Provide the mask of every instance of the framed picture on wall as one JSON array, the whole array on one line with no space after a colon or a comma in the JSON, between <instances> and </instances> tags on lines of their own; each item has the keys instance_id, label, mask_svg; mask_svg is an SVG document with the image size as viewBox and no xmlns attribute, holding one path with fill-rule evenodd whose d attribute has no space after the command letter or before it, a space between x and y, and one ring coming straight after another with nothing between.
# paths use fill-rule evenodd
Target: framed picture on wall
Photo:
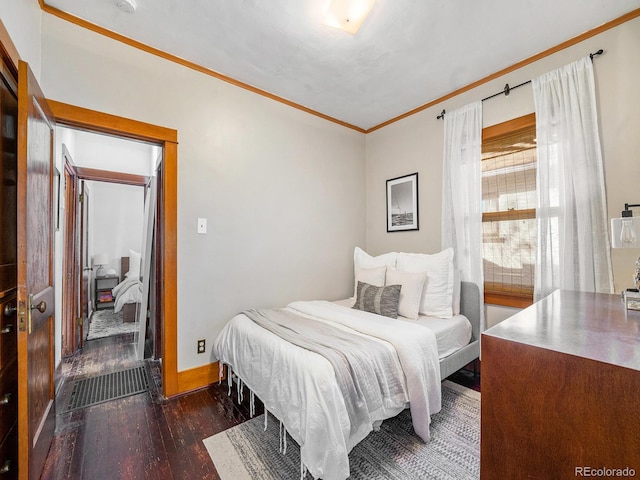
<instances>
[{"instance_id":1,"label":"framed picture on wall","mask_svg":"<svg viewBox=\"0 0 640 480\"><path fill-rule=\"evenodd\" d=\"M387 218L387 232L419 230L418 215L418 173L412 174L388 180L386 182Z\"/></svg>"}]
</instances>

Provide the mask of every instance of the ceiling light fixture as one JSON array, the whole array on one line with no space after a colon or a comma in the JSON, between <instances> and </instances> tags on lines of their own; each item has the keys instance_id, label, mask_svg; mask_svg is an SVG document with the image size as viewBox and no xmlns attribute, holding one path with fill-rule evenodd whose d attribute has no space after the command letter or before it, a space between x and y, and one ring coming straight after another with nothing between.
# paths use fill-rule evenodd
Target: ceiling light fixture
<instances>
[{"instance_id":1,"label":"ceiling light fixture","mask_svg":"<svg viewBox=\"0 0 640 480\"><path fill-rule=\"evenodd\" d=\"M352 34L356 34L362 23L369 13L376 0L331 0L329 5L325 13L324 23L329 26L340 29Z\"/></svg>"},{"instance_id":2,"label":"ceiling light fixture","mask_svg":"<svg viewBox=\"0 0 640 480\"><path fill-rule=\"evenodd\" d=\"M137 6L136 0L117 0L116 5L122 10L128 13L135 13Z\"/></svg>"}]
</instances>

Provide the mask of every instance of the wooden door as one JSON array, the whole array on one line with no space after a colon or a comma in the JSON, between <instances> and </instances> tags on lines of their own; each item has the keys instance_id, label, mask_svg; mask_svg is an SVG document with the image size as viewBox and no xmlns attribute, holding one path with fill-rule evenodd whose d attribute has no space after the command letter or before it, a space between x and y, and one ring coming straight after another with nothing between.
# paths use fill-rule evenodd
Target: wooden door
<instances>
[{"instance_id":1,"label":"wooden door","mask_svg":"<svg viewBox=\"0 0 640 480\"><path fill-rule=\"evenodd\" d=\"M54 432L55 422L54 385L54 333L53 236L53 119L49 107L28 65L20 60L18 71L18 200L17 228L18 244L17 250L18 302L18 383L19 479L39 479Z\"/></svg>"},{"instance_id":2,"label":"wooden door","mask_svg":"<svg viewBox=\"0 0 640 480\"><path fill-rule=\"evenodd\" d=\"M80 205L79 226L80 253L81 277L79 282L80 286L79 292L79 315L77 333L77 347L82 349L85 332L85 324L88 329L89 303L89 292L92 268L89 253L88 235L89 231L89 192L86 186L86 181L81 181L81 194L79 198Z\"/></svg>"},{"instance_id":3,"label":"wooden door","mask_svg":"<svg viewBox=\"0 0 640 480\"><path fill-rule=\"evenodd\" d=\"M66 149L63 144L63 158L65 162L64 174L65 182L65 213L62 296L64 300L62 307L62 356L71 356L77 351L77 302L75 301L77 289L78 265L76 232L77 202L77 178L73 169L70 158Z\"/></svg>"}]
</instances>

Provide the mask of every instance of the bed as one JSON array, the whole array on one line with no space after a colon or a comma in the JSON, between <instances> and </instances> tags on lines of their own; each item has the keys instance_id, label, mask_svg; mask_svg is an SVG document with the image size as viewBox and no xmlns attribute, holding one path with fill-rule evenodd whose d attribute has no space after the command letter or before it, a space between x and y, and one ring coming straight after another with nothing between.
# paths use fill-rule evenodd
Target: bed
<instances>
[{"instance_id":1,"label":"bed","mask_svg":"<svg viewBox=\"0 0 640 480\"><path fill-rule=\"evenodd\" d=\"M429 440L430 417L441 408L440 381L479 357L480 313L479 289L473 283L459 282L459 308L450 309L451 315L445 318L413 312L417 316L390 318L370 311L351 307L373 290L379 306L385 303L384 296L405 290L405 296L413 289L407 281L399 289L395 281L401 281L396 271L398 255L365 258L357 248L354 256L356 281L354 298L337 301L299 301L277 310L249 310L235 316L223 329L214 344L214 354L226 371L230 392L235 380L241 402L244 387L249 388L252 413L255 394L259 397L268 411L279 420L283 428L301 447L301 479L307 471L315 478L342 480L349 477L348 451L385 420L410 407L414 431L425 441ZM339 355L359 357L363 363L340 368L324 349L344 344ZM403 256L405 269L418 269L405 277L420 276L421 262L428 256L420 254L420 258ZM455 284L451 251L437 261L448 266L444 282L450 287ZM345 382L341 372L344 368L358 372ZM394 283L382 284L374 276L385 278L395 275ZM423 300L427 289L423 277L419 295ZM291 329L301 331L303 335L291 334ZM286 433L282 442L286 451ZM438 286L437 278L430 285Z\"/></svg>"},{"instance_id":2,"label":"bed","mask_svg":"<svg viewBox=\"0 0 640 480\"><path fill-rule=\"evenodd\" d=\"M139 271L140 257L134 252L130 250L130 256L126 257L121 257L121 281L112 291L114 298L114 314L123 311L123 322L135 322L137 306L141 300L142 292L142 286ZM136 271L136 261L138 266Z\"/></svg>"}]
</instances>

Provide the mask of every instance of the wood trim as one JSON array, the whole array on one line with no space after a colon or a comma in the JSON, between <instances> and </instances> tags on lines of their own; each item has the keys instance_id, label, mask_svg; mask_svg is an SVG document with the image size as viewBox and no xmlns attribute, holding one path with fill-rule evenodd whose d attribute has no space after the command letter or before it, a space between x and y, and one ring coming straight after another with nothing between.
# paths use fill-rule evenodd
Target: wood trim
<instances>
[{"instance_id":1,"label":"wood trim","mask_svg":"<svg viewBox=\"0 0 640 480\"><path fill-rule=\"evenodd\" d=\"M489 304L496 305L512 307L517 308L525 308L533 304L533 295L525 297L526 296L517 296L511 295L485 292L484 296L485 304Z\"/></svg>"},{"instance_id":2,"label":"wood trim","mask_svg":"<svg viewBox=\"0 0 640 480\"><path fill-rule=\"evenodd\" d=\"M535 127L536 123L536 117L535 113L530 113L530 114L483 128L482 133L482 143L507 134L513 134L528 128Z\"/></svg>"},{"instance_id":3,"label":"wood trim","mask_svg":"<svg viewBox=\"0 0 640 480\"><path fill-rule=\"evenodd\" d=\"M141 175L130 174L119 172L109 171L77 166L75 168L77 177L84 180L90 180L124 184L128 185L145 186L149 182L149 177Z\"/></svg>"},{"instance_id":4,"label":"wood trim","mask_svg":"<svg viewBox=\"0 0 640 480\"><path fill-rule=\"evenodd\" d=\"M179 388L177 360L177 237L178 226L177 222L178 192L177 143L167 141L164 146L163 175L163 216L159 223L162 227L163 247L164 256L163 261L163 278L162 293L160 301L162 304L164 332L162 350L163 365L162 374L162 379L164 394L167 398L183 391Z\"/></svg>"},{"instance_id":5,"label":"wood trim","mask_svg":"<svg viewBox=\"0 0 640 480\"><path fill-rule=\"evenodd\" d=\"M0 55L1 55L11 61L8 62L10 68L14 69L12 72L15 78L17 78L17 67L20 57L18 52L6 28L0 19Z\"/></svg>"},{"instance_id":6,"label":"wood trim","mask_svg":"<svg viewBox=\"0 0 640 480\"><path fill-rule=\"evenodd\" d=\"M156 143L168 141L177 143L177 130L154 125L134 120L52 100L47 100L56 118L56 123L77 128L84 128L96 132L110 134L114 133L119 136L137 140L150 141Z\"/></svg>"},{"instance_id":7,"label":"wood trim","mask_svg":"<svg viewBox=\"0 0 640 480\"><path fill-rule=\"evenodd\" d=\"M219 381L219 362L212 363L184 371L178 372L178 385L180 393L185 393L205 387Z\"/></svg>"},{"instance_id":8,"label":"wood trim","mask_svg":"<svg viewBox=\"0 0 640 480\"><path fill-rule=\"evenodd\" d=\"M628 13L548 49L474 82L409 111L368 129L364 133L370 133L427 109L475 88L542 59L579 43L587 39L623 24L640 16L640 7Z\"/></svg>"},{"instance_id":9,"label":"wood trim","mask_svg":"<svg viewBox=\"0 0 640 480\"><path fill-rule=\"evenodd\" d=\"M278 102L359 132L367 134L420 112L509 73L581 42L640 16L640 7L628 13L519 62L420 106L368 129L364 129L321 113L265 91L239 81L210 69L134 40L57 9L44 3L44 0L39 0L40 7L45 12L76 25L151 54L213 77Z\"/></svg>"},{"instance_id":10,"label":"wood trim","mask_svg":"<svg viewBox=\"0 0 640 480\"><path fill-rule=\"evenodd\" d=\"M522 210L513 210L493 212L484 212L482 215L482 222L487 222L506 221L515 220L536 219L536 209L524 209Z\"/></svg>"},{"instance_id":11,"label":"wood trim","mask_svg":"<svg viewBox=\"0 0 640 480\"><path fill-rule=\"evenodd\" d=\"M78 265L79 261L76 255L77 250L76 239L77 191L77 184L75 173L69 164L65 148L63 173L65 184L65 218L63 240L64 250L62 292L68 292L74 299L77 292ZM74 354L76 350L76 300L72 301L62 302L62 332L61 355L65 357Z\"/></svg>"},{"instance_id":12,"label":"wood trim","mask_svg":"<svg viewBox=\"0 0 640 480\"><path fill-rule=\"evenodd\" d=\"M87 109L55 101L49 101L57 122L72 127L155 143L163 147L164 189L164 217L160 219L164 226L163 232L164 240L163 257L164 275L162 281L162 294L160 300L164 316L163 321L162 370L163 396L169 397L179 394L177 364L177 206L178 202L177 191L178 160L177 147L178 131Z\"/></svg>"},{"instance_id":13,"label":"wood trim","mask_svg":"<svg viewBox=\"0 0 640 480\"><path fill-rule=\"evenodd\" d=\"M356 126L319 112L245 83L200 65L177 56L155 48L122 35L60 10L47 4L40 0L40 5L43 11L57 17L81 27L120 42L137 49L175 63L225 82L286 105L331 122L357 131L361 133L366 133L365 129Z\"/></svg>"}]
</instances>

